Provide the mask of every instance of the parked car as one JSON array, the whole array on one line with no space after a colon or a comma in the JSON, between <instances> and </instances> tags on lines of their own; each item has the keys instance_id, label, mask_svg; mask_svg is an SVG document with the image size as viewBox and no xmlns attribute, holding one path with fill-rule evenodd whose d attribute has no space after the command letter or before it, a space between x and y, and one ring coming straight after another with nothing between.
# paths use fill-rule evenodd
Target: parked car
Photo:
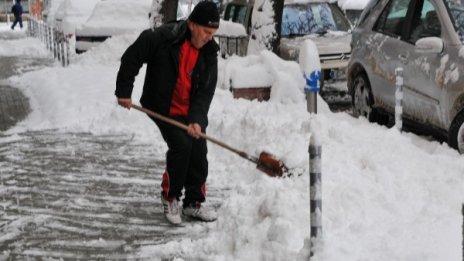
<instances>
[{"instance_id":1,"label":"parked car","mask_svg":"<svg viewBox=\"0 0 464 261\"><path fill-rule=\"evenodd\" d=\"M464 5L461 1L449 0L372 0L362 14L352 36L352 54L347 73L348 89L352 95L353 113L358 116L365 116L371 121L379 120L385 115L393 115L395 107L395 69L402 66L404 73L403 119L407 122L442 135L447 139L450 146L464 153L464 50L463 46L464 36Z\"/></svg>"},{"instance_id":2,"label":"parked car","mask_svg":"<svg viewBox=\"0 0 464 261\"><path fill-rule=\"evenodd\" d=\"M349 61L351 50L350 44L351 38L351 24L337 4L337 2L320 0L307 2L299 1L291 1L285 2L283 12L281 26L281 39L277 54L284 59L297 61L299 54L299 49L302 42L307 39L314 41L318 49L323 73L323 79L335 78L343 75ZM227 20L243 24L249 35L251 28L251 18L254 1L240 0L233 0L226 5L224 16L224 20Z\"/></svg>"},{"instance_id":3,"label":"parked car","mask_svg":"<svg viewBox=\"0 0 464 261\"><path fill-rule=\"evenodd\" d=\"M99 1L95 6L90 16L87 21L76 28L76 53L82 53L99 44L111 36L140 31L149 28L149 19L148 14L153 0L106 0L104 1Z\"/></svg>"}]
</instances>

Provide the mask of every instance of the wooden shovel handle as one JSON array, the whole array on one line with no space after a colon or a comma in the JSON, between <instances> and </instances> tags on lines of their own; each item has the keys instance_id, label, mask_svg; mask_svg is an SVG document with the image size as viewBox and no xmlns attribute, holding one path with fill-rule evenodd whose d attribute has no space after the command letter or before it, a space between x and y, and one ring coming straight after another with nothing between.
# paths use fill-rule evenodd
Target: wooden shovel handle
<instances>
[{"instance_id":1,"label":"wooden shovel handle","mask_svg":"<svg viewBox=\"0 0 464 261\"><path fill-rule=\"evenodd\" d=\"M132 108L133 108L140 111L145 113L150 116L154 118L165 122L180 128L187 131L188 130L188 126L182 123L170 118L137 105L132 104ZM244 152L234 148L230 146L225 143L207 135L201 131L200 136L200 137L212 142L239 155L240 156L257 164L258 160L258 159L252 156L251 156Z\"/></svg>"}]
</instances>

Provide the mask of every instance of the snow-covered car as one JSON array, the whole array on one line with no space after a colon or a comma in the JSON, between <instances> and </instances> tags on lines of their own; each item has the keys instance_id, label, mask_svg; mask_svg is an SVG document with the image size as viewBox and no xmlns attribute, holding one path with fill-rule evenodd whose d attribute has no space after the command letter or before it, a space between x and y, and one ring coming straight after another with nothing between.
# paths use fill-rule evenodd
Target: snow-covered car
<instances>
[{"instance_id":1,"label":"snow-covered car","mask_svg":"<svg viewBox=\"0 0 464 261\"><path fill-rule=\"evenodd\" d=\"M134 32L139 32L149 27L149 18L148 16L152 2L152 0L102 0L96 4L88 20L76 29L76 52L78 53L83 52L99 44L106 39L112 36L117 35Z\"/></svg>"},{"instance_id":2,"label":"snow-covered car","mask_svg":"<svg viewBox=\"0 0 464 261\"><path fill-rule=\"evenodd\" d=\"M281 25L281 40L277 52L280 57L284 59L297 61L301 44L305 39L311 39L317 45L323 72L323 79L334 78L344 73L350 57L351 49L350 45L351 37L351 24L336 2L327 0L306 1L288 0L284 4ZM251 28L251 17L254 1L240 0L233 0L225 7L224 19L243 24L249 35Z\"/></svg>"},{"instance_id":3,"label":"snow-covered car","mask_svg":"<svg viewBox=\"0 0 464 261\"><path fill-rule=\"evenodd\" d=\"M405 124L413 124L421 130L433 131L447 139L450 146L464 153L464 14L464 3L460 0L373 0L368 5L360 18L359 22L352 35L352 55L347 72L348 88L352 96L353 114L367 117L371 121L386 120L385 115L391 116L395 109L395 69L399 67L403 68L404 79L403 116Z\"/></svg>"},{"instance_id":4,"label":"snow-covered car","mask_svg":"<svg viewBox=\"0 0 464 261\"><path fill-rule=\"evenodd\" d=\"M76 41L75 34L76 27L78 27L82 24L88 19L91 14L94 7L99 0L82 0L78 1L72 0L57 0L53 1L49 1L49 5L47 11L49 15L46 23L52 24L56 28L64 33L65 36L67 37L72 49L75 49L75 45Z\"/></svg>"}]
</instances>

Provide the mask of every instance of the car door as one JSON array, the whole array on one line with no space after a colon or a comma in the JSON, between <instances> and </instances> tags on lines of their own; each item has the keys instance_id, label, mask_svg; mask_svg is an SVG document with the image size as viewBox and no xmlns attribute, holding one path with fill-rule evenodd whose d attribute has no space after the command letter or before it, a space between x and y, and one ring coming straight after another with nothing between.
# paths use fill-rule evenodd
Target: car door
<instances>
[{"instance_id":1,"label":"car door","mask_svg":"<svg viewBox=\"0 0 464 261\"><path fill-rule=\"evenodd\" d=\"M404 88L403 109L404 117L413 119L415 122L435 126L441 126L444 120L441 116L440 99L443 89L438 86L437 78L441 77L439 73L441 64L446 62L447 57L444 53L432 52L421 52L415 45L417 40L427 37L441 37L441 23L432 0L417 0L414 10L411 14L409 29L404 42L398 50L401 63L404 73Z\"/></svg>"},{"instance_id":2,"label":"car door","mask_svg":"<svg viewBox=\"0 0 464 261\"><path fill-rule=\"evenodd\" d=\"M395 102L395 69L399 66L398 55L398 49L402 44L402 38L404 27L407 21L408 11L414 0L391 0L386 6L379 17L373 28L374 35L369 38L370 44L367 45L372 49L368 53L368 62L372 71L369 76L373 95L375 98L375 106L386 110L390 112L394 112Z\"/></svg>"}]
</instances>

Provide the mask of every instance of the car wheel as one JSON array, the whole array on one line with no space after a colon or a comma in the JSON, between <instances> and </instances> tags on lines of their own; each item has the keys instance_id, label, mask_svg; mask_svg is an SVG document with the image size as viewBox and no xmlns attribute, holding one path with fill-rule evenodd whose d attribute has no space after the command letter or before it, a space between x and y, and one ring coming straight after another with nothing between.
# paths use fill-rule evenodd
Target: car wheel
<instances>
[{"instance_id":1,"label":"car wheel","mask_svg":"<svg viewBox=\"0 0 464 261\"><path fill-rule=\"evenodd\" d=\"M373 96L371 90L370 83L365 74L359 74L355 77L354 81L352 97L352 105L353 115L356 117L363 116L367 118L371 122L375 122L377 119L377 114L376 110L372 108L373 102Z\"/></svg>"},{"instance_id":2,"label":"car wheel","mask_svg":"<svg viewBox=\"0 0 464 261\"><path fill-rule=\"evenodd\" d=\"M462 154L464 154L464 110L463 110L456 116L452 123L450 127L448 139L448 143L451 147L456 149Z\"/></svg>"}]
</instances>

